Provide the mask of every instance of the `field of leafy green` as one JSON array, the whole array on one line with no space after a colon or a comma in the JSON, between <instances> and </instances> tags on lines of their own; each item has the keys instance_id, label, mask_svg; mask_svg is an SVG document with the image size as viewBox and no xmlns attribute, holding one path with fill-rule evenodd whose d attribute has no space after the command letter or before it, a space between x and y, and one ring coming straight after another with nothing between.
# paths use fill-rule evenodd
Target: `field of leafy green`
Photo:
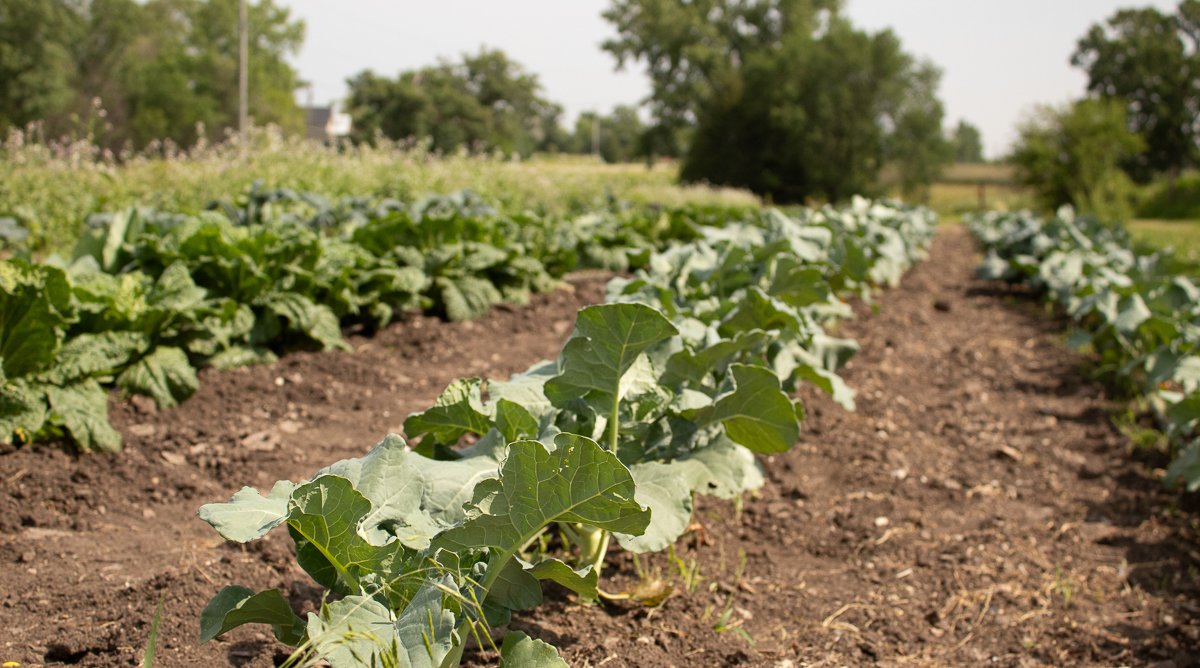
<instances>
[{"instance_id":1,"label":"field of leafy green","mask_svg":"<svg viewBox=\"0 0 1200 668\"><path fill-rule=\"evenodd\" d=\"M857 200L845 209L721 212L705 225L666 214L655 227L672 240L654 252L625 252L636 272L609 283L607 303L583 308L561 354L505 381L470 378L454 381L431 407L406 419L405 437L388 436L363 458L336 462L302 482L278 481L265 495L246 487L227 502L204 505L200 516L229 541L250 542L284 524L295 543L297 563L334 597L303 620L279 591L227 586L201 613L201 635L206 641L242 624L267 623L279 640L294 647L296 663L324 660L338 666L457 666L469 641L499 650L502 666L566 666L552 645L512 631L496 649L489 629L506 624L513 612L536 606L542 600L541 580L554 581L590 601L606 596L599 581L610 542L637 554L664 550L687 529L697 493L731 498L765 483L755 455L784 452L797 441L804 408L790 396L803 383L813 383L850 408L855 396L836 373L858 346L825 333L823 325L850 313L840 296L870 294L877 287L895 284L906 269L923 256L935 228L929 211Z\"/></svg>"},{"instance_id":2,"label":"field of leafy green","mask_svg":"<svg viewBox=\"0 0 1200 668\"><path fill-rule=\"evenodd\" d=\"M1071 342L1095 355L1097 372L1128 395L1140 398L1155 413L1173 448L1174 461L1166 474L1169 484L1184 483L1190 491L1200 489L1200 318L1200 286L1185 274L1186 267L1167 251L1134 252L1131 237L1124 227L1107 225L1087 217L1077 217L1070 208L1062 208L1054 218L1045 219L1028 213L988 214L974 217L969 226L988 254L979 271L982 277L1030 285L1064 307L1078 325Z\"/></svg>"},{"instance_id":3,"label":"field of leafy green","mask_svg":"<svg viewBox=\"0 0 1200 668\"><path fill-rule=\"evenodd\" d=\"M300 138L283 136L274 128L255 128L242 140L198 144L187 149L163 146L160 151L113 156L89 142L53 143L33 142L19 132L0 139L0 249L8 228L21 230L24 246L38 253L69 251L80 234L89 215L97 211L116 211L137 206L190 215L201 213L210 203L247 190L257 183L269 190L285 187L334 199L363 196L413 201L427 195L471 189L505 211L530 210L552 215L573 215L594 209L610 199L663 206L754 206L760 200L744 190L679 185L674 164L605 164L591 157L546 155L520 161L501 154L434 153L423 145L382 140L370 144L322 146Z\"/></svg>"},{"instance_id":4,"label":"field of leafy green","mask_svg":"<svg viewBox=\"0 0 1200 668\"><path fill-rule=\"evenodd\" d=\"M388 199L348 198L331 202L314 194L255 189L234 202L218 203L198 216L138 209L94 216L69 258L54 256L39 264L20 259L0 262L0 359L4 392L0 412L0 439L21 441L64 436L84 450L115 451L121 438L107 421L107 387L151 397L162 407L173 406L196 392L198 367L228 368L273 360L279 351L294 347L343 348L342 327L382 328L401 312L422 309L456 320L475 318L497 303L525 303L533 292L551 290L564 273L584 267L623 271L645 265L651 249L700 237L702 228L738 214L736 209L694 207L667 210L615 205L583 215L504 214L468 191L406 203Z\"/></svg>"}]
</instances>

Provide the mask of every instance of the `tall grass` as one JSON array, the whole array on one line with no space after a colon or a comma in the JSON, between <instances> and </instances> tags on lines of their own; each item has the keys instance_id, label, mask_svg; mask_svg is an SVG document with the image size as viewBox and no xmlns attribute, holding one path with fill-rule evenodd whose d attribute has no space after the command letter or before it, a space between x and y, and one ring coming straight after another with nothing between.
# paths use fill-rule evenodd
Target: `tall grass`
<instances>
[{"instance_id":1,"label":"tall grass","mask_svg":"<svg viewBox=\"0 0 1200 668\"><path fill-rule=\"evenodd\" d=\"M55 250L73 244L89 214L132 206L148 206L183 213L199 211L213 200L232 198L260 180L265 187L284 187L315 192L327 196L385 196L407 199L469 187L506 209L532 209L553 213L572 213L612 197L639 203L752 205L759 200L745 191L678 185L675 165L608 165L584 156L553 156L521 161L501 154L436 154L420 143L380 141L373 145L327 145L284 135L276 128L257 128L241 142L231 135L219 143L204 143L185 149L164 142L137 153L112 154L89 141L44 141L34 129L11 133L0 145L0 217L12 216L31 233L26 244L34 251Z\"/></svg>"}]
</instances>

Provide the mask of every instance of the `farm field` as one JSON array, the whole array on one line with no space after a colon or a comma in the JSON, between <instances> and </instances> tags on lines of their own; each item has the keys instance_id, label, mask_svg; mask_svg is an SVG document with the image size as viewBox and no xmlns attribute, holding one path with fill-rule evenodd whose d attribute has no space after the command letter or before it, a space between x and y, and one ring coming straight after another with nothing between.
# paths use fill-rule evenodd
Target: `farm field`
<instances>
[{"instance_id":1,"label":"farm field","mask_svg":"<svg viewBox=\"0 0 1200 668\"><path fill-rule=\"evenodd\" d=\"M1159 247L1172 247L1181 259L1193 264L1200 263L1200 221L1182 220L1135 220L1127 223L1127 227L1136 241Z\"/></svg>"},{"instance_id":2,"label":"farm field","mask_svg":"<svg viewBox=\"0 0 1200 668\"><path fill-rule=\"evenodd\" d=\"M449 4L278 0L0 0L0 631L0 668L638 668L911 666L1200 668L1200 151L1200 0L1062 2L1037 28L1000 3L942 2L935 13L877 0L606 1L491 3L464 13Z\"/></svg>"},{"instance_id":3,"label":"farm field","mask_svg":"<svg viewBox=\"0 0 1200 668\"><path fill-rule=\"evenodd\" d=\"M1160 485L1164 455L1136 450L1110 419L1119 407L1083 376L1083 359L1062 344L1066 323L1051 316L1028 292L973 278L979 256L962 226L943 227L927 259L873 306L860 302L836 335L855 338L863 348L840 374L859 393L853 414L810 387L800 393L809 413L796 448L763 459L767 485L740 504L701 498L693 525L672 553L634 561L626 552L612 558L604 587L618 591L655 577L671 582L677 593L655 609L625 601L582 607L564 590L548 588L546 606L515 618L510 626L554 643L572 665L788 665L786 661L860 665L883 661L1020 665L1187 663L1200 637L1194 515ZM460 376L505 377L557 352L569 335L579 307L603 301L604 276L576 276L570 289L535 295L528 307L497 307L480 320L452 324L421 315L392 325L372 338L350 337L351 352L300 352L267 366L202 371L198 393L175 409L157 410L151 401L110 402L113 423L125 438L118 457L77 457L50 447L20 449L0 456L0 563L0 623L7 631L0 660L36 664L130 665L142 655L157 599L165 600L158 656L164 666L273 665L283 650L263 627L244 627L205 645L196 644L197 613L220 586L233 581L260 589L279 586L303 611L316 609L321 593L292 559L290 540L277 533L243 547L225 543L194 516L199 504L225 499L245 483L264 488L279 478L298 479L339 458L357 456ZM484 666L495 660L485 653L467 656Z\"/></svg>"}]
</instances>

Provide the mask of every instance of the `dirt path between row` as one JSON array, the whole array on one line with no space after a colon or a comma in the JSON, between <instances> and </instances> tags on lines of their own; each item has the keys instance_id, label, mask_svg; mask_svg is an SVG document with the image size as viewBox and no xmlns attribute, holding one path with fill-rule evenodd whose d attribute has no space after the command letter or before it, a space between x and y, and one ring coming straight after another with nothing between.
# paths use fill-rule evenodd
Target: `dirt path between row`
<instances>
[{"instance_id":1,"label":"dirt path between row","mask_svg":"<svg viewBox=\"0 0 1200 668\"><path fill-rule=\"evenodd\" d=\"M611 556L609 591L631 586L643 575L672 581L679 592L656 609L623 602L583 608L559 591L548 591L547 605L513 624L558 645L575 666L770 666L904 664L943 665L1194 665L1200 641L1198 516L1158 486L1153 469L1163 462L1137 454L1110 422L1112 407L1081 374L1081 357L1062 348L1062 324L1031 300L972 279L976 254L962 229L950 227L939 236L930 259L841 330L864 346L844 375L859 392L858 411L850 414L812 392L805 436L793 452L767 460L768 487L740 505L703 500L696 515L703 528L684 539L675 554L634 563L627 555ZM113 402L114 419L128 443L122 456L77 458L49 447L0 454L0 663L137 666L159 595L165 600L158 666L273 666L283 654L266 629L241 629L205 646L196 645L198 611L220 586L278 587L308 610L321 596L293 562L289 539L280 532L250 547L225 545L194 517L199 504L224 498L244 484L264 486L279 478L299 478L336 459L360 455L411 411L424 408L448 381L463 374L502 377L557 352L579 306L602 298L600 280L537 298L530 308L498 310L480 322L451 324L418 317L368 339L354 338L355 354L295 353L274 366L205 374L199 395L175 410L159 412L141 402Z\"/></svg>"}]
</instances>

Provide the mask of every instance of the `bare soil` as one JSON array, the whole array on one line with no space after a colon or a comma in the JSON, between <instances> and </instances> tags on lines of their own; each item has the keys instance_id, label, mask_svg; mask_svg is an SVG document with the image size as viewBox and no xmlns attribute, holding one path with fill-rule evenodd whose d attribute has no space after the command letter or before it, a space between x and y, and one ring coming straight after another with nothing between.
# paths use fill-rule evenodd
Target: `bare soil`
<instances>
[{"instance_id":1,"label":"bare soil","mask_svg":"<svg viewBox=\"0 0 1200 668\"><path fill-rule=\"evenodd\" d=\"M1200 528L1195 500L1161 489L1161 453L1138 451L1112 422L1117 405L1086 377L1086 359L1063 346L1065 324L1030 296L972 278L977 256L964 230L948 226L935 243L930 260L840 329L863 345L844 375L859 392L858 411L849 414L816 392L804 393L810 416L801 442L792 452L764 460L769 482L761 492L737 504L704 499L698 504L697 525L673 553L635 562L628 554L611 553L605 589L620 592L657 577L676 591L658 608L622 601L582 607L561 591L549 591L546 605L514 621L513 626L554 643L575 666L1028 665L1200 665ZM286 654L265 629L241 629L205 646L196 643L198 611L223 584L282 588L303 612L319 603L320 593L292 561L290 541L282 531L253 546L226 545L194 516L200 504L225 498L245 484L263 487L280 478L297 479L336 459L361 455L410 412L424 408L452 378L467 375L502 377L558 352L579 307L602 298L602 280L592 278L519 309L499 309L479 322L454 324L415 317L369 338L352 338L355 353L294 353L275 365L203 375L200 393L177 409L156 412L147 402L113 400L110 408L127 444L121 455L80 457L46 445L0 455L0 663L102 666L138 665L159 596L165 601L158 666L273 666ZM471 660L486 665L495 657L481 651Z\"/></svg>"}]
</instances>

